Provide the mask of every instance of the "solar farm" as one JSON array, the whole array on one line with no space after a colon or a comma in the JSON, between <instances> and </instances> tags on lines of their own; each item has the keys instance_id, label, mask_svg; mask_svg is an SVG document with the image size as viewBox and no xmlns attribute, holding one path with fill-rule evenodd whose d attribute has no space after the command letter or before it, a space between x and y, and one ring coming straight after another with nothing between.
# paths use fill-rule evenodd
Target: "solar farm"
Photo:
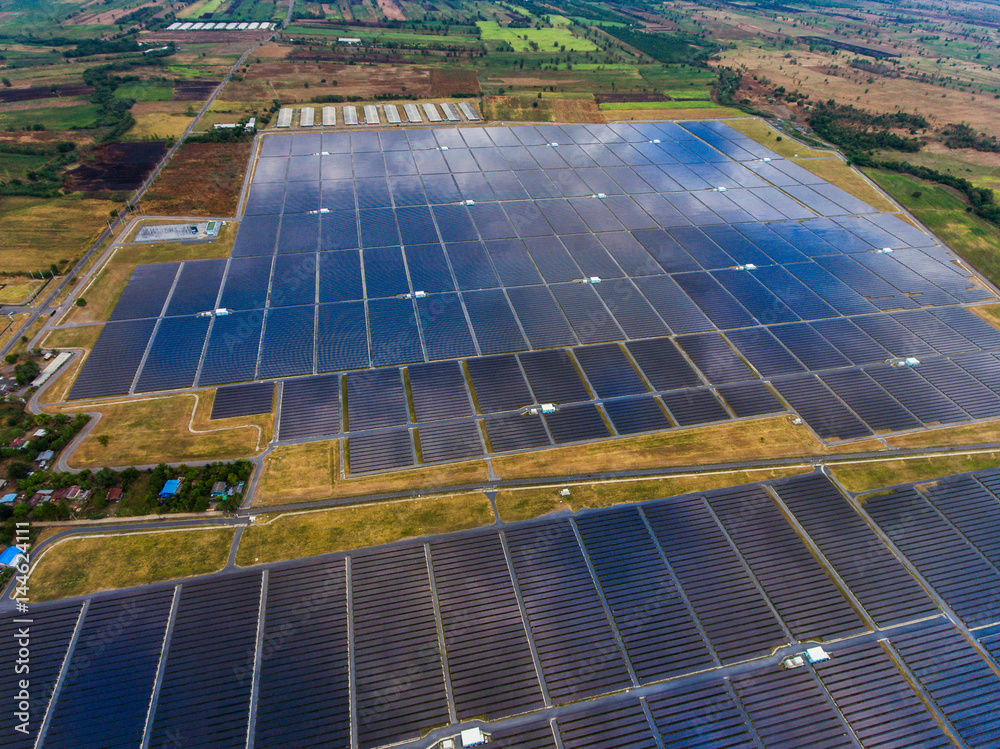
<instances>
[{"instance_id":1,"label":"solar farm","mask_svg":"<svg viewBox=\"0 0 1000 749\"><path fill-rule=\"evenodd\" d=\"M137 266L69 394L74 400L261 382L280 382L278 442L342 437L343 464L351 474L381 471L783 413L796 414L823 441L834 443L1000 416L1000 332L971 311L974 305L997 301L995 291L930 235L894 215L882 213L720 122L513 126L268 134L258 139L231 258ZM232 414L250 412L234 397Z\"/></svg>"},{"instance_id":2,"label":"solar farm","mask_svg":"<svg viewBox=\"0 0 1000 749\"><path fill-rule=\"evenodd\" d=\"M1000 550L994 533L1000 522L1000 472L993 470L857 497L844 494L823 472L680 497L283 563L33 607L32 688L40 726L38 737L13 734L11 710L0 715L7 747L360 747L461 747L459 731L479 729L495 746L540 749L704 747L970 747L996 747L1000 739ZM0 623L0 654L7 663L16 659L15 623L7 616ZM13 670L0 672L0 694L15 693Z\"/></svg>"}]
</instances>

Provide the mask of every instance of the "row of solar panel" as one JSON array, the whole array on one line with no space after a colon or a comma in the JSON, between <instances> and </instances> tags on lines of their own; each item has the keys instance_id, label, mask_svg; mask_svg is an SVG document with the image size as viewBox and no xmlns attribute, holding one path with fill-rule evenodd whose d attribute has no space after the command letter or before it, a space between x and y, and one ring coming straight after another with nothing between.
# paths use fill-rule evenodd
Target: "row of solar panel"
<instances>
[{"instance_id":1,"label":"row of solar panel","mask_svg":"<svg viewBox=\"0 0 1000 749\"><path fill-rule=\"evenodd\" d=\"M327 153L361 153L383 151L401 151L461 148L525 146L544 146L552 143L573 144L598 144L642 143L654 140L695 144L694 148L703 149L704 144L699 145L699 138L689 126L669 122L639 123L541 125L478 127L445 127L380 131L270 134L264 137L260 153L262 157ZM749 161L769 157L778 157L772 151L720 123L713 123L720 126L711 136L722 145L730 159ZM715 153L710 149L704 153Z\"/></svg>"},{"instance_id":2,"label":"row of solar panel","mask_svg":"<svg viewBox=\"0 0 1000 749\"><path fill-rule=\"evenodd\" d=\"M763 746L853 746L851 732L866 746L943 746L939 727L920 702L941 705L945 725L970 746L988 746L998 718L987 708L1000 692L1000 679L957 630L940 616L933 602L825 476L814 474L769 484L749 486L549 521L403 547L352 553L349 580L342 557L276 565L265 578L252 571L138 593L97 596L81 618L79 604L61 604L34 611L34 664L42 683L55 684L75 629L79 632L41 747L93 746L138 744L148 732L150 746L166 746L178 730L195 743L244 744L253 679L258 683L254 746L346 746L351 742L351 683L355 683L357 745L368 748L417 737L429 727L484 715L491 720L673 678L669 683L647 691L650 724L641 705L623 696L560 711L557 726L564 747L654 746L651 726L668 745L728 735L731 741L759 740ZM816 638L831 640L832 661L792 671L750 669L727 682L720 677L683 675L772 653L772 647ZM862 606L852 606L783 516L789 509ZM880 644L842 640L867 629L863 615L883 626L912 622ZM493 737L516 746L549 746L539 731L524 729L542 744L524 744L502 731ZM166 653L152 711L146 717L162 647ZM190 688L194 683L215 685L211 701ZM123 630L128 634L107 648L108 627ZM223 632L227 647L215 647L204 632ZM914 678L904 678L887 655L904 662ZM14 677L4 673L0 692L14 690ZM790 576L809 589L809 597L786 583ZM0 638L3 653L17 648L11 636ZM13 747L33 745L34 737L14 737ZM264 643L267 657L253 656Z\"/></svg>"}]
</instances>

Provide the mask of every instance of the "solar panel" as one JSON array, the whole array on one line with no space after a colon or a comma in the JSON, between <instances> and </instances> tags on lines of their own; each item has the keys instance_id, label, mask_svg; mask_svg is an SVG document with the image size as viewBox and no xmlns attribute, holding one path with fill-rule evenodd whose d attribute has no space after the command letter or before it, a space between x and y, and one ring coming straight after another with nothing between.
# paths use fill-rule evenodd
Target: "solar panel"
<instances>
[{"instance_id":1,"label":"solar panel","mask_svg":"<svg viewBox=\"0 0 1000 749\"><path fill-rule=\"evenodd\" d=\"M274 387L272 383L255 383L251 384L221 387L217 389L211 413L211 419L218 419L268 413L272 410Z\"/></svg>"},{"instance_id":2,"label":"solar panel","mask_svg":"<svg viewBox=\"0 0 1000 749\"><path fill-rule=\"evenodd\" d=\"M482 354L493 354L524 350L527 346L506 296L502 290L482 290L463 293L464 303Z\"/></svg>"},{"instance_id":3,"label":"solar panel","mask_svg":"<svg viewBox=\"0 0 1000 749\"><path fill-rule=\"evenodd\" d=\"M346 302L339 304L322 304L318 307L316 332L316 349L317 371L321 373L369 367L369 348L365 314L365 306L363 302Z\"/></svg>"},{"instance_id":4,"label":"solar panel","mask_svg":"<svg viewBox=\"0 0 1000 749\"><path fill-rule=\"evenodd\" d=\"M708 274L704 273L680 274L674 279L683 290L718 327L723 329L730 328L746 327L754 324L754 320L746 310ZM675 325L670 326L677 332Z\"/></svg>"},{"instance_id":5,"label":"solar panel","mask_svg":"<svg viewBox=\"0 0 1000 749\"><path fill-rule=\"evenodd\" d=\"M164 318L157 328L135 387L137 392L144 392L189 387L193 384L209 327L209 318L200 317Z\"/></svg>"},{"instance_id":6,"label":"solar panel","mask_svg":"<svg viewBox=\"0 0 1000 749\"><path fill-rule=\"evenodd\" d=\"M797 324L774 326L767 329L778 339L810 370L817 370L845 366L850 366L852 362L830 343L811 326L805 323Z\"/></svg>"},{"instance_id":7,"label":"solar panel","mask_svg":"<svg viewBox=\"0 0 1000 749\"><path fill-rule=\"evenodd\" d=\"M699 386L703 384L695 371L672 342L667 339L652 339L650 340L629 342L625 345L631 355L639 365L646 378L656 390L663 391Z\"/></svg>"},{"instance_id":8,"label":"solar panel","mask_svg":"<svg viewBox=\"0 0 1000 749\"><path fill-rule=\"evenodd\" d=\"M806 369L771 333L768 329L760 327L731 331L727 331L726 336L729 340L763 377L768 377L806 371Z\"/></svg>"},{"instance_id":9,"label":"solar panel","mask_svg":"<svg viewBox=\"0 0 1000 749\"><path fill-rule=\"evenodd\" d=\"M410 292L401 247L382 247L363 250L365 284L368 297L392 297Z\"/></svg>"},{"instance_id":10,"label":"solar panel","mask_svg":"<svg viewBox=\"0 0 1000 749\"><path fill-rule=\"evenodd\" d=\"M623 654L618 645L570 521L559 520L504 531L515 576L527 612L528 624L532 633L550 696L556 704L628 687L631 683ZM568 592L559 606L546 605L557 574ZM579 667L580 653L586 653L588 668L584 674Z\"/></svg>"},{"instance_id":11,"label":"solar panel","mask_svg":"<svg viewBox=\"0 0 1000 749\"><path fill-rule=\"evenodd\" d=\"M664 393L662 399L675 421L681 426L689 426L727 420L731 417L710 389L704 388Z\"/></svg>"},{"instance_id":12,"label":"solar panel","mask_svg":"<svg viewBox=\"0 0 1000 749\"><path fill-rule=\"evenodd\" d=\"M677 337L677 342L712 384L720 384L757 379L753 373L720 335L713 333L705 333L696 335Z\"/></svg>"},{"instance_id":13,"label":"solar panel","mask_svg":"<svg viewBox=\"0 0 1000 749\"><path fill-rule=\"evenodd\" d=\"M631 395L648 392L647 387L619 345L615 343L601 346L579 347L573 351L592 387L600 398L610 398L623 395Z\"/></svg>"},{"instance_id":14,"label":"solar panel","mask_svg":"<svg viewBox=\"0 0 1000 749\"><path fill-rule=\"evenodd\" d=\"M558 350L520 354L519 358L537 403L567 403L590 400L591 396L581 379L571 358L566 350Z\"/></svg>"},{"instance_id":15,"label":"solar panel","mask_svg":"<svg viewBox=\"0 0 1000 749\"><path fill-rule=\"evenodd\" d=\"M787 408L778 400L773 391L763 382L755 381L719 386L718 392L729 406L738 418L743 418L783 412Z\"/></svg>"},{"instance_id":16,"label":"solar panel","mask_svg":"<svg viewBox=\"0 0 1000 749\"><path fill-rule=\"evenodd\" d=\"M180 315L191 314L214 309L226 266L226 259L214 259L212 260L186 261L182 266L165 311L165 315Z\"/></svg>"},{"instance_id":17,"label":"solar panel","mask_svg":"<svg viewBox=\"0 0 1000 749\"><path fill-rule=\"evenodd\" d=\"M178 262L169 264L141 265L136 267L109 318L110 321L115 321L145 318L154 318L160 315L172 287L180 265Z\"/></svg>"},{"instance_id":18,"label":"solar panel","mask_svg":"<svg viewBox=\"0 0 1000 749\"><path fill-rule=\"evenodd\" d=\"M724 270L713 273L717 281L751 313L759 320L769 323L775 322L793 322L801 319L788 305L760 283L752 272L745 270Z\"/></svg>"},{"instance_id":19,"label":"solar panel","mask_svg":"<svg viewBox=\"0 0 1000 749\"><path fill-rule=\"evenodd\" d=\"M348 438L349 468L352 473L408 468L415 462L409 429L405 430L353 434Z\"/></svg>"},{"instance_id":20,"label":"solar panel","mask_svg":"<svg viewBox=\"0 0 1000 749\"><path fill-rule=\"evenodd\" d=\"M261 573L251 573L228 576L224 588L211 581L185 583L181 590L168 650L164 657L162 682L158 697L150 709L154 711L152 725L148 733L150 746L168 746L178 734L198 744L233 746L244 744L247 739L252 680L233 678L234 670L244 667L247 653L255 653L262 586ZM191 673L196 670L202 684L213 684L211 701L191 689ZM227 647L214 647L214 643L206 640L205 633L225 631Z\"/></svg>"},{"instance_id":21,"label":"solar panel","mask_svg":"<svg viewBox=\"0 0 1000 749\"><path fill-rule=\"evenodd\" d=\"M272 308L268 310L266 315L257 374L261 378L268 378L312 374L314 366L314 320L316 313L316 308L312 306L302 307Z\"/></svg>"},{"instance_id":22,"label":"solar panel","mask_svg":"<svg viewBox=\"0 0 1000 749\"><path fill-rule=\"evenodd\" d=\"M253 380L255 376L263 322L263 314L258 310L237 311L228 315L215 317L212 323L207 346L202 362L198 383L201 386L213 385Z\"/></svg>"},{"instance_id":23,"label":"solar panel","mask_svg":"<svg viewBox=\"0 0 1000 749\"><path fill-rule=\"evenodd\" d=\"M475 390L476 399L480 413L491 413L515 409L532 404L534 401L522 374L517 358L511 355L466 360L466 365Z\"/></svg>"},{"instance_id":24,"label":"solar panel","mask_svg":"<svg viewBox=\"0 0 1000 749\"><path fill-rule=\"evenodd\" d=\"M477 421L444 422L422 425L417 430L423 462L454 461L482 456L484 452L483 441L478 422Z\"/></svg>"},{"instance_id":25,"label":"solar panel","mask_svg":"<svg viewBox=\"0 0 1000 749\"><path fill-rule=\"evenodd\" d=\"M717 682L712 683L678 687L651 697L647 701L654 724L665 746L674 747L699 745L711 740L716 746L744 749L756 746L755 735L745 715L726 685Z\"/></svg>"},{"instance_id":26,"label":"solar panel","mask_svg":"<svg viewBox=\"0 0 1000 749\"><path fill-rule=\"evenodd\" d=\"M549 290L543 286L510 287L507 291L508 299L532 348L537 349L563 345L574 345L577 340L560 308Z\"/></svg>"},{"instance_id":27,"label":"solar panel","mask_svg":"<svg viewBox=\"0 0 1000 749\"><path fill-rule=\"evenodd\" d=\"M578 518L577 523L584 546L609 605L629 658L641 683L662 679L711 666L713 659L680 593L673 575L651 537L639 512L633 508L622 508L606 512L586 514Z\"/></svg>"},{"instance_id":28,"label":"solar panel","mask_svg":"<svg viewBox=\"0 0 1000 749\"><path fill-rule=\"evenodd\" d=\"M639 397L617 399L603 402L603 406L616 432L621 435L669 429L672 425L655 397Z\"/></svg>"},{"instance_id":29,"label":"solar panel","mask_svg":"<svg viewBox=\"0 0 1000 749\"><path fill-rule=\"evenodd\" d=\"M472 415L472 408L461 366L458 362L437 362L410 366L407 370L416 420L422 422Z\"/></svg>"},{"instance_id":30,"label":"solar panel","mask_svg":"<svg viewBox=\"0 0 1000 749\"><path fill-rule=\"evenodd\" d=\"M372 366L388 366L420 361L424 359L419 331L417 325L413 302L408 299L390 299L370 299L367 303L372 362Z\"/></svg>"},{"instance_id":31,"label":"solar panel","mask_svg":"<svg viewBox=\"0 0 1000 749\"><path fill-rule=\"evenodd\" d=\"M340 378L336 375L329 375L287 381L282 386L281 405L278 438L283 441L288 440L337 435L340 430Z\"/></svg>"},{"instance_id":32,"label":"solar panel","mask_svg":"<svg viewBox=\"0 0 1000 749\"><path fill-rule=\"evenodd\" d=\"M926 425L937 422L951 423L966 419L965 412L909 367L893 367L884 365L867 368L865 371L891 395Z\"/></svg>"},{"instance_id":33,"label":"solar panel","mask_svg":"<svg viewBox=\"0 0 1000 749\"><path fill-rule=\"evenodd\" d=\"M70 399L94 398L128 393L154 330L156 320L148 319L106 324L80 370L69 395Z\"/></svg>"},{"instance_id":34,"label":"solar panel","mask_svg":"<svg viewBox=\"0 0 1000 749\"><path fill-rule=\"evenodd\" d=\"M492 452L496 453L542 447L547 447L552 444L540 415L536 414L527 414L509 413L507 414L487 415L484 421Z\"/></svg>"},{"instance_id":35,"label":"solar panel","mask_svg":"<svg viewBox=\"0 0 1000 749\"><path fill-rule=\"evenodd\" d=\"M552 438L556 444L605 438L610 436L610 431L596 405L587 403L560 407L556 412L544 414L544 419Z\"/></svg>"},{"instance_id":36,"label":"solar panel","mask_svg":"<svg viewBox=\"0 0 1000 749\"><path fill-rule=\"evenodd\" d=\"M416 300L423 338L428 358L432 360L476 355L476 349L459 295L453 294L433 294Z\"/></svg>"},{"instance_id":37,"label":"solar panel","mask_svg":"<svg viewBox=\"0 0 1000 749\"><path fill-rule=\"evenodd\" d=\"M348 413L348 425L351 432L404 425L408 422L408 413L400 370L394 369L382 369L348 373L344 377L344 388Z\"/></svg>"},{"instance_id":38,"label":"solar panel","mask_svg":"<svg viewBox=\"0 0 1000 749\"><path fill-rule=\"evenodd\" d=\"M267 296L272 263L272 257L247 257L245 258L233 258L229 263L219 302L221 308L240 310L264 308Z\"/></svg>"},{"instance_id":39,"label":"solar panel","mask_svg":"<svg viewBox=\"0 0 1000 749\"><path fill-rule=\"evenodd\" d=\"M549 287L581 342L592 343L624 339L624 335L590 284L557 284Z\"/></svg>"},{"instance_id":40,"label":"solar panel","mask_svg":"<svg viewBox=\"0 0 1000 749\"><path fill-rule=\"evenodd\" d=\"M269 303L271 307L279 307L312 304L316 301L316 286L317 256L313 254L300 254L289 256L279 256L275 258L269 295Z\"/></svg>"},{"instance_id":41,"label":"solar panel","mask_svg":"<svg viewBox=\"0 0 1000 749\"><path fill-rule=\"evenodd\" d=\"M625 333L631 338L647 338L669 335L669 330L657 313L629 279L607 279L596 286L599 295Z\"/></svg>"},{"instance_id":42,"label":"solar panel","mask_svg":"<svg viewBox=\"0 0 1000 749\"><path fill-rule=\"evenodd\" d=\"M439 541L431 545L431 556L456 713L460 720L477 716L496 718L543 707L542 694L502 544L496 531L449 541ZM484 597L490 599L495 615L481 620L475 637L469 637L468 611L479 607ZM490 679L480 678L484 668L493 673Z\"/></svg>"},{"instance_id":43,"label":"solar panel","mask_svg":"<svg viewBox=\"0 0 1000 749\"><path fill-rule=\"evenodd\" d=\"M776 380L772 383L779 393L822 439L848 439L872 435L871 430L838 398L822 384L815 375L802 375L788 379Z\"/></svg>"},{"instance_id":44,"label":"solar panel","mask_svg":"<svg viewBox=\"0 0 1000 749\"><path fill-rule=\"evenodd\" d=\"M385 552L352 555L352 583L354 587L354 642L356 681L357 736L359 747L368 748L408 738L418 738L426 726L448 724L449 715L433 600L429 582L428 563L422 544ZM407 689L398 689L400 672L407 673Z\"/></svg>"}]
</instances>

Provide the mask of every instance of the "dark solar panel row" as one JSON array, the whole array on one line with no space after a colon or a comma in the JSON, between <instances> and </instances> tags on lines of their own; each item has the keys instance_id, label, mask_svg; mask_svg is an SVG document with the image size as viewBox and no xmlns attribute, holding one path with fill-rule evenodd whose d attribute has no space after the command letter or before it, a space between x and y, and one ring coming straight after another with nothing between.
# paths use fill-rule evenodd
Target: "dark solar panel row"
<instances>
[{"instance_id":1,"label":"dark solar panel row","mask_svg":"<svg viewBox=\"0 0 1000 749\"><path fill-rule=\"evenodd\" d=\"M494 531L431 544L431 553L450 677L457 715L460 720L476 716L487 716L492 719L543 707L542 695L519 606L499 536ZM482 608L488 600L489 616L482 616Z\"/></svg>"},{"instance_id":2,"label":"dark solar panel row","mask_svg":"<svg viewBox=\"0 0 1000 749\"><path fill-rule=\"evenodd\" d=\"M600 749L613 746L619 749L656 749L658 745L640 702L633 697L603 709L585 709L576 714L558 718L557 725L564 749Z\"/></svg>"},{"instance_id":3,"label":"dark solar panel row","mask_svg":"<svg viewBox=\"0 0 1000 749\"><path fill-rule=\"evenodd\" d=\"M827 478L819 474L811 474L776 482L771 485L778 496L877 624L881 626L935 614L938 608L900 562L891 553L845 498Z\"/></svg>"},{"instance_id":4,"label":"dark solar panel row","mask_svg":"<svg viewBox=\"0 0 1000 749\"><path fill-rule=\"evenodd\" d=\"M211 413L211 419L217 419L266 413L270 412L273 407L274 385L270 383L253 383L251 384L222 387L217 389Z\"/></svg>"},{"instance_id":5,"label":"dark solar panel row","mask_svg":"<svg viewBox=\"0 0 1000 749\"><path fill-rule=\"evenodd\" d=\"M71 749L96 748L111 745L141 746L154 681L161 654L174 591L168 588L151 593L135 595L117 595L93 601L84 617L72 658L65 666L66 672L44 739L44 746ZM100 695L99 704L94 703L95 695Z\"/></svg>"},{"instance_id":6,"label":"dark solar panel row","mask_svg":"<svg viewBox=\"0 0 1000 749\"><path fill-rule=\"evenodd\" d=\"M343 558L294 564L269 571L266 605L263 614L264 625L257 696L256 720L253 746L263 749L292 746L348 748L351 744L351 720L347 596L345 563Z\"/></svg>"},{"instance_id":7,"label":"dark solar panel row","mask_svg":"<svg viewBox=\"0 0 1000 749\"><path fill-rule=\"evenodd\" d=\"M871 430L829 390L822 383L815 375L804 375L799 377L777 380L772 383L779 393L822 439L847 439L868 436L872 434Z\"/></svg>"},{"instance_id":8,"label":"dark solar panel row","mask_svg":"<svg viewBox=\"0 0 1000 749\"><path fill-rule=\"evenodd\" d=\"M631 686L628 670L572 527L568 521L555 521L505 531L516 580L523 598L532 637L537 649L549 695L555 703L567 702ZM551 589L558 579L565 592L558 602L551 598Z\"/></svg>"},{"instance_id":9,"label":"dark solar panel row","mask_svg":"<svg viewBox=\"0 0 1000 749\"><path fill-rule=\"evenodd\" d=\"M810 667L791 670L774 671L733 678L732 684L763 745L770 748L793 749L805 746L854 749L858 746L842 715Z\"/></svg>"},{"instance_id":10,"label":"dark solar panel row","mask_svg":"<svg viewBox=\"0 0 1000 749\"><path fill-rule=\"evenodd\" d=\"M765 490L758 486L720 490L708 496L708 502L760 583L763 590L797 641L837 639L867 629L833 581L785 519Z\"/></svg>"},{"instance_id":11,"label":"dark solar panel row","mask_svg":"<svg viewBox=\"0 0 1000 749\"><path fill-rule=\"evenodd\" d=\"M215 385L253 380L256 374L261 335L263 326L263 316L259 310L247 310L213 318L208 343L202 361L198 382L200 386Z\"/></svg>"},{"instance_id":12,"label":"dark solar panel row","mask_svg":"<svg viewBox=\"0 0 1000 749\"><path fill-rule=\"evenodd\" d=\"M632 508L582 515L576 521L585 547L616 623L630 661L641 684L712 666L713 659L669 568L650 535L639 512Z\"/></svg>"},{"instance_id":13,"label":"dark solar panel row","mask_svg":"<svg viewBox=\"0 0 1000 749\"><path fill-rule=\"evenodd\" d=\"M956 476L924 488L922 492L938 511L973 544L982 556L989 560L994 567L1000 570L1000 538L995 532L1000 526L1000 502L995 495L971 476Z\"/></svg>"},{"instance_id":14,"label":"dark solar panel row","mask_svg":"<svg viewBox=\"0 0 1000 749\"><path fill-rule=\"evenodd\" d=\"M71 400L128 394L152 335L156 321L151 319L145 319L106 324L84 363L69 394Z\"/></svg>"},{"instance_id":15,"label":"dark solar panel row","mask_svg":"<svg viewBox=\"0 0 1000 749\"><path fill-rule=\"evenodd\" d=\"M449 712L427 563L423 546L416 545L375 553L361 553L352 557L352 573L354 638L351 645L354 651L358 745L364 749L408 738L416 738L431 727L449 723ZM399 673L406 673L405 688L400 688Z\"/></svg>"},{"instance_id":16,"label":"dark solar panel row","mask_svg":"<svg viewBox=\"0 0 1000 749\"><path fill-rule=\"evenodd\" d=\"M136 393L189 387L193 385L209 329L210 317L179 317L160 320L141 371L135 385Z\"/></svg>"},{"instance_id":17,"label":"dark solar panel row","mask_svg":"<svg viewBox=\"0 0 1000 749\"><path fill-rule=\"evenodd\" d=\"M923 576L970 627L995 621L1000 613L1000 572L981 555L976 548L921 495L914 488L901 488L886 494L869 497L863 509L881 528ZM914 527L920 529L919 535L913 532Z\"/></svg>"},{"instance_id":18,"label":"dark solar panel row","mask_svg":"<svg viewBox=\"0 0 1000 749\"><path fill-rule=\"evenodd\" d=\"M968 747L978 749L994 746L1000 733L1000 717L995 708L1000 700L1000 677L982 658L960 632L949 623L944 623L912 633L893 636L891 642L919 683L941 710L953 729Z\"/></svg>"},{"instance_id":19,"label":"dark solar panel row","mask_svg":"<svg viewBox=\"0 0 1000 749\"><path fill-rule=\"evenodd\" d=\"M171 747L181 734L195 744L222 747L244 747L247 741L252 679L245 669L256 648L262 587L261 572L228 576L224 586L213 580L185 583L181 589L158 697L151 709L154 713L149 738L149 747ZM202 689L191 689L194 682L211 686L211 700ZM233 678L242 672L243 678Z\"/></svg>"},{"instance_id":20,"label":"dark solar panel row","mask_svg":"<svg viewBox=\"0 0 1000 749\"><path fill-rule=\"evenodd\" d=\"M820 680L828 691L863 746L888 746L917 749L953 746L952 742L922 703L917 695L879 645L873 643L860 645L837 651L835 658L816 664L815 668Z\"/></svg>"},{"instance_id":21,"label":"dark solar panel row","mask_svg":"<svg viewBox=\"0 0 1000 749\"><path fill-rule=\"evenodd\" d=\"M442 422L420 426L417 431L420 447L422 462L428 463L432 462L460 460L482 456L484 452L483 438L477 421L469 420L457 422Z\"/></svg>"},{"instance_id":22,"label":"dark solar panel row","mask_svg":"<svg viewBox=\"0 0 1000 749\"><path fill-rule=\"evenodd\" d=\"M161 314L174 282L180 263L166 263L164 264L140 265L136 267L109 318L112 321L157 317Z\"/></svg>"},{"instance_id":23,"label":"dark solar panel row","mask_svg":"<svg viewBox=\"0 0 1000 749\"><path fill-rule=\"evenodd\" d=\"M336 375L323 376L286 381L282 386L281 409L278 436L280 440L287 440L336 435L340 432L340 378Z\"/></svg>"},{"instance_id":24,"label":"dark solar panel row","mask_svg":"<svg viewBox=\"0 0 1000 749\"><path fill-rule=\"evenodd\" d=\"M35 744L44 709L52 695L81 614L81 603L60 603L44 611L44 616L37 615L29 626L29 674L18 674L15 669L18 660L25 660L19 653L18 631L26 625L16 623L11 615L0 618L0 659L6 666L0 673L0 696L7 702L7 709L0 711L0 729L4 738L4 746L13 749L31 749ZM30 717L27 733L15 729L24 722L15 713L20 712L18 695L21 689L19 682L26 677L30 683L30 704L39 708L28 710Z\"/></svg>"},{"instance_id":25,"label":"dark solar panel row","mask_svg":"<svg viewBox=\"0 0 1000 749\"><path fill-rule=\"evenodd\" d=\"M410 431L405 429L385 432L364 432L357 434L352 434L348 441L349 458L348 463L350 471L354 473L407 468L414 465L415 460Z\"/></svg>"},{"instance_id":26,"label":"dark solar panel row","mask_svg":"<svg viewBox=\"0 0 1000 749\"><path fill-rule=\"evenodd\" d=\"M787 638L755 582L745 571L742 561L715 520L705 501L698 496L645 505L640 511L646 516L658 542L720 659L726 663L770 653L773 648L787 642Z\"/></svg>"}]
</instances>

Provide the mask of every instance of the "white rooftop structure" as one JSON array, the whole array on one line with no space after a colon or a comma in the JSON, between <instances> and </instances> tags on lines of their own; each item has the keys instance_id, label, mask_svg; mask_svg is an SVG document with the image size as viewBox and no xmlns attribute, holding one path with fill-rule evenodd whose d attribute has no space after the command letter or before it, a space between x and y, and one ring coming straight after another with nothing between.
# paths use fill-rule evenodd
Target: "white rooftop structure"
<instances>
[{"instance_id":1,"label":"white rooftop structure","mask_svg":"<svg viewBox=\"0 0 1000 749\"><path fill-rule=\"evenodd\" d=\"M277 121L275 126L278 128L291 128L293 111L291 108L281 108L278 113Z\"/></svg>"},{"instance_id":2,"label":"white rooftop structure","mask_svg":"<svg viewBox=\"0 0 1000 749\"><path fill-rule=\"evenodd\" d=\"M324 106L322 109L322 126L334 126L337 124L336 107L330 106Z\"/></svg>"},{"instance_id":3,"label":"white rooftop structure","mask_svg":"<svg viewBox=\"0 0 1000 749\"><path fill-rule=\"evenodd\" d=\"M344 107L344 124L350 126L359 124L358 118L357 107L348 105Z\"/></svg>"},{"instance_id":4,"label":"white rooftop structure","mask_svg":"<svg viewBox=\"0 0 1000 749\"><path fill-rule=\"evenodd\" d=\"M252 22L247 26L248 30L255 30L259 28L260 28L261 24L258 22Z\"/></svg>"},{"instance_id":5,"label":"white rooftop structure","mask_svg":"<svg viewBox=\"0 0 1000 749\"><path fill-rule=\"evenodd\" d=\"M401 119L396 105L387 104L383 106L383 108L385 114L386 122L390 124L401 124Z\"/></svg>"},{"instance_id":6,"label":"white rooftop structure","mask_svg":"<svg viewBox=\"0 0 1000 749\"><path fill-rule=\"evenodd\" d=\"M365 124L380 124L380 121L377 106L373 105L364 105Z\"/></svg>"},{"instance_id":7,"label":"white rooftop structure","mask_svg":"<svg viewBox=\"0 0 1000 749\"><path fill-rule=\"evenodd\" d=\"M477 121L481 119L479 115L472 106L472 105L466 102L459 102L458 107L462 114L470 121Z\"/></svg>"},{"instance_id":8,"label":"white rooftop structure","mask_svg":"<svg viewBox=\"0 0 1000 749\"><path fill-rule=\"evenodd\" d=\"M37 387L48 381L55 373L71 356L71 352L61 352L47 364L35 379L31 383L31 387Z\"/></svg>"},{"instance_id":9,"label":"white rooftop structure","mask_svg":"<svg viewBox=\"0 0 1000 749\"><path fill-rule=\"evenodd\" d=\"M423 103L422 107L429 122L441 122L442 118L437 109L433 103Z\"/></svg>"},{"instance_id":10,"label":"white rooftop structure","mask_svg":"<svg viewBox=\"0 0 1000 749\"><path fill-rule=\"evenodd\" d=\"M197 22L199 23L195 23L191 26L191 30L200 30L204 28L206 24L205 23Z\"/></svg>"},{"instance_id":11,"label":"white rooftop structure","mask_svg":"<svg viewBox=\"0 0 1000 749\"><path fill-rule=\"evenodd\" d=\"M175 30L180 28L182 24L179 22L174 22L167 27L167 30Z\"/></svg>"},{"instance_id":12,"label":"white rooftop structure","mask_svg":"<svg viewBox=\"0 0 1000 749\"><path fill-rule=\"evenodd\" d=\"M471 729L463 730L461 733L462 748L481 745L487 743L487 738L480 728L473 728Z\"/></svg>"},{"instance_id":13,"label":"white rooftop structure","mask_svg":"<svg viewBox=\"0 0 1000 749\"><path fill-rule=\"evenodd\" d=\"M244 30L248 29L249 24L247 22L243 22L238 24L238 27L237 25L238 30Z\"/></svg>"},{"instance_id":14,"label":"white rooftop structure","mask_svg":"<svg viewBox=\"0 0 1000 749\"><path fill-rule=\"evenodd\" d=\"M189 22L186 22L180 25L179 30L189 30L192 28L193 24Z\"/></svg>"},{"instance_id":15,"label":"white rooftop structure","mask_svg":"<svg viewBox=\"0 0 1000 749\"><path fill-rule=\"evenodd\" d=\"M458 113L453 104L446 102L441 104L441 108L448 121L461 121L461 118Z\"/></svg>"},{"instance_id":16,"label":"white rooftop structure","mask_svg":"<svg viewBox=\"0 0 1000 749\"><path fill-rule=\"evenodd\" d=\"M301 109L300 124L303 127L312 127L315 123L315 109L311 107L305 107Z\"/></svg>"},{"instance_id":17,"label":"white rooftop structure","mask_svg":"<svg viewBox=\"0 0 1000 749\"><path fill-rule=\"evenodd\" d=\"M421 123L422 121L417 104L403 104L404 111L406 115L407 119L410 123Z\"/></svg>"},{"instance_id":18,"label":"white rooftop structure","mask_svg":"<svg viewBox=\"0 0 1000 749\"><path fill-rule=\"evenodd\" d=\"M362 39L354 37L339 37L337 42L343 44L350 44L354 45L361 44Z\"/></svg>"}]
</instances>

